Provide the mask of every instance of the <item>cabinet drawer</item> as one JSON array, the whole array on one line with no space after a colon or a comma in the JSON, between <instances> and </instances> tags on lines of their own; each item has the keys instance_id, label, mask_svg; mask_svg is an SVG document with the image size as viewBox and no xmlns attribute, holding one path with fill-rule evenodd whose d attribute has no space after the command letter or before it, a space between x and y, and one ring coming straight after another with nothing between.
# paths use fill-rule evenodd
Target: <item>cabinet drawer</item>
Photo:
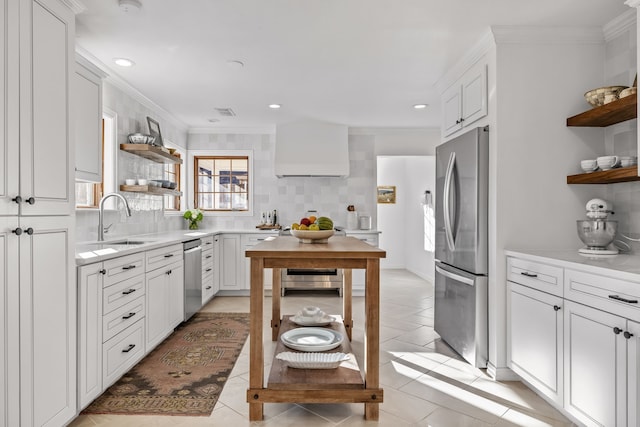
<instances>
[{"instance_id":1,"label":"cabinet drawer","mask_svg":"<svg viewBox=\"0 0 640 427\"><path fill-rule=\"evenodd\" d=\"M146 271L150 271L176 261L183 258L183 248L182 244L177 244L173 245L151 250L146 252Z\"/></svg>"},{"instance_id":2,"label":"cabinet drawer","mask_svg":"<svg viewBox=\"0 0 640 427\"><path fill-rule=\"evenodd\" d=\"M213 247L214 241L214 237L212 236L209 236L201 238L202 246L203 251L204 251L210 248L212 249Z\"/></svg>"},{"instance_id":3,"label":"cabinet drawer","mask_svg":"<svg viewBox=\"0 0 640 427\"><path fill-rule=\"evenodd\" d=\"M565 272L565 298L577 302L614 314L636 321L640 321L640 283L621 280L599 275L567 269Z\"/></svg>"},{"instance_id":4,"label":"cabinet drawer","mask_svg":"<svg viewBox=\"0 0 640 427\"><path fill-rule=\"evenodd\" d=\"M105 275L103 283L105 287L109 286L132 277L144 274L144 252L134 254L110 260L104 262Z\"/></svg>"},{"instance_id":5,"label":"cabinet drawer","mask_svg":"<svg viewBox=\"0 0 640 427\"><path fill-rule=\"evenodd\" d=\"M103 316L103 342L107 341L140 319L144 317L145 313L145 298L143 296Z\"/></svg>"},{"instance_id":6,"label":"cabinet drawer","mask_svg":"<svg viewBox=\"0 0 640 427\"><path fill-rule=\"evenodd\" d=\"M213 266L214 260L214 255L213 248L210 248L202 251L202 266L208 265L209 266Z\"/></svg>"},{"instance_id":7,"label":"cabinet drawer","mask_svg":"<svg viewBox=\"0 0 640 427\"><path fill-rule=\"evenodd\" d=\"M359 240L372 246L377 247L378 245L378 240L377 236L373 236L351 235L351 237L353 237Z\"/></svg>"},{"instance_id":8,"label":"cabinet drawer","mask_svg":"<svg viewBox=\"0 0 640 427\"><path fill-rule=\"evenodd\" d=\"M136 299L144 294L145 288L145 279L143 275L139 275L110 286L103 289L103 314L107 314L116 309Z\"/></svg>"},{"instance_id":9,"label":"cabinet drawer","mask_svg":"<svg viewBox=\"0 0 640 427\"><path fill-rule=\"evenodd\" d=\"M144 341L144 321L141 319L114 337L103 345L103 387L105 389L118 379L145 355Z\"/></svg>"},{"instance_id":10,"label":"cabinet drawer","mask_svg":"<svg viewBox=\"0 0 640 427\"><path fill-rule=\"evenodd\" d=\"M249 245L252 246L264 241L268 238L271 237L279 235L276 233L271 234L269 233L265 233L263 234L248 234L242 235L242 245L245 246Z\"/></svg>"},{"instance_id":11,"label":"cabinet drawer","mask_svg":"<svg viewBox=\"0 0 640 427\"><path fill-rule=\"evenodd\" d=\"M507 280L534 288L561 297L563 296L563 269L559 267L548 265L542 263L510 257L507 257Z\"/></svg>"}]
</instances>

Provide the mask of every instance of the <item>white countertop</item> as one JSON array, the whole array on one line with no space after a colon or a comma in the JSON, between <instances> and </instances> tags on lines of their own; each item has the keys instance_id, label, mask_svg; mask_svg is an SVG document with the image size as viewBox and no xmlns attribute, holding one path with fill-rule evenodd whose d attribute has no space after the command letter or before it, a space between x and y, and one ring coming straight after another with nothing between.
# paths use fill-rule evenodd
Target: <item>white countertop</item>
<instances>
[{"instance_id":1,"label":"white countertop","mask_svg":"<svg viewBox=\"0 0 640 427\"><path fill-rule=\"evenodd\" d=\"M636 254L620 254L611 256L593 257L584 256L578 253L577 250L505 250L505 255L536 261L567 268L571 268L591 273L604 275L615 278L637 282L640 282L640 255Z\"/></svg>"},{"instance_id":2,"label":"white countertop","mask_svg":"<svg viewBox=\"0 0 640 427\"><path fill-rule=\"evenodd\" d=\"M109 238L103 242L77 242L75 250L76 265L82 265L105 261L106 260L169 245L182 243L190 240L223 233L236 234L277 234L278 230L243 229L235 230L223 229L200 229L198 230L177 230L147 234L115 237L115 236ZM140 244L130 245L115 245L114 242L124 241L123 240L144 242Z\"/></svg>"}]
</instances>

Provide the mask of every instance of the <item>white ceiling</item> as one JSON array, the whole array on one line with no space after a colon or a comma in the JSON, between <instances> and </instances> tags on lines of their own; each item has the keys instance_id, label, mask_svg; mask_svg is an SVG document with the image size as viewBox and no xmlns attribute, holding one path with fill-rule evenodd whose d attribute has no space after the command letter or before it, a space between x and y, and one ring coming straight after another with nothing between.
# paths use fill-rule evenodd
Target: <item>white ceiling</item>
<instances>
[{"instance_id":1,"label":"white ceiling","mask_svg":"<svg viewBox=\"0 0 640 427\"><path fill-rule=\"evenodd\" d=\"M434 85L451 66L487 32L490 25L601 26L628 10L623 0L247 0L141 0L143 7L137 11L124 12L118 5L118 0L80 0L88 9L77 16L77 44L103 63L132 86L191 128L216 127L262 127L307 118L359 127L438 127L440 123L439 94ZM115 57L131 58L137 65L127 69L112 64ZM233 108L236 117L222 117L215 111L217 107ZM243 61L245 67L235 68L227 63L233 60ZM412 109L417 102L430 104L426 110ZM269 110L270 103L282 103L281 110ZM220 120L214 124L208 122L213 118Z\"/></svg>"}]
</instances>

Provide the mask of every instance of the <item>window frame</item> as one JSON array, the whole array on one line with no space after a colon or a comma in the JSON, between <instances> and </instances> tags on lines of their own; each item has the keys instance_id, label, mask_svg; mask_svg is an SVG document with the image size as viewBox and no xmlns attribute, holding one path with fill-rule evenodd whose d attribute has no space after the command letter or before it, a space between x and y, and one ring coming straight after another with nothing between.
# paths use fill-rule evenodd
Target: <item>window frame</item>
<instances>
[{"instance_id":1,"label":"window frame","mask_svg":"<svg viewBox=\"0 0 640 427\"><path fill-rule=\"evenodd\" d=\"M254 187L253 150L194 150L188 152L188 159L189 175L191 178L187 180L188 192L187 201L188 205L185 209L195 207L195 195L197 183L196 180L195 159L198 157L247 157L247 170L248 180L247 178L248 191L247 202L248 206L247 210L240 211L228 210L203 210L206 216L253 216L254 208L254 195L255 191Z\"/></svg>"}]
</instances>

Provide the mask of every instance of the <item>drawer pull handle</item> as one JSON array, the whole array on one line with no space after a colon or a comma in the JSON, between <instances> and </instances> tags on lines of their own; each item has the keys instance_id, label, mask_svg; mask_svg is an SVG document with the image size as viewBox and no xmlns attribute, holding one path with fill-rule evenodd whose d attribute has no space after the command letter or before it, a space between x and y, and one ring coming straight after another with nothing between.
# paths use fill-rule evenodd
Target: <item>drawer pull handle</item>
<instances>
[{"instance_id":1,"label":"drawer pull handle","mask_svg":"<svg viewBox=\"0 0 640 427\"><path fill-rule=\"evenodd\" d=\"M212 255L208 255L207 254L206 259L212 258Z\"/></svg>"},{"instance_id":2,"label":"drawer pull handle","mask_svg":"<svg viewBox=\"0 0 640 427\"><path fill-rule=\"evenodd\" d=\"M561 308L560 306L556 305L553 306L553 307L555 311L559 311Z\"/></svg>"},{"instance_id":3,"label":"drawer pull handle","mask_svg":"<svg viewBox=\"0 0 640 427\"><path fill-rule=\"evenodd\" d=\"M208 241L204 243L206 244L204 245L210 245L213 243Z\"/></svg>"},{"instance_id":4,"label":"drawer pull handle","mask_svg":"<svg viewBox=\"0 0 640 427\"><path fill-rule=\"evenodd\" d=\"M527 272L521 272L520 274L525 276L528 277L532 278L536 278L538 277L537 274L535 274Z\"/></svg>"},{"instance_id":5,"label":"drawer pull handle","mask_svg":"<svg viewBox=\"0 0 640 427\"><path fill-rule=\"evenodd\" d=\"M174 256L174 254L167 254L163 256L166 258L170 258Z\"/></svg>"},{"instance_id":6,"label":"drawer pull handle","mask_svg":"<svg viewBox=\"0 0 640 427\"><path fill-rule=\"evenodd\" d=\"M204 289L208 290L212 288L211 286L208 286Z\"/></svg>"},{"instance_id":7,"label":"drawer pull handle","mask_svg":"<svg viewBox=\"0 0 640 427\"><path fill-rule=\"evenodd\" d=\"M204 271L208 272L212 270L212 268L208 268Z\"/></svg>"},{"instance_id":8,"label":"drawer pull handle","mask_svg":"<svg viewBox=\"0 0 640 427\"><path fill-rule=\"evenodd\" d=\"M128 265L130 266L125 266L121 268L124 270L129 270L137 267L134 265Z\"/></svg>"},{"instance_id":9,"label":"drawer pull handle","mask_svg":"<svg viewBox=\"0 0 640 427\"><path fill-rule=\"evenodd\" d=\"M623 332L623 330L617 327L614 327L613 330L614 334L618 335L619 334L622 332Z\"/></svg>"},{"instance_id":10,"label":"drawer pull handle","mask_svg":"<svg viewBox=\"0 0 640 427\"><path fill-rule=\"evenodd\" d=\"M612 299L620 301L627 303L634 304L638 304L638 300L634 300L628 299L621 297L618 295L611 295L607 296L611 299Z\"/></svg>"},{"instance_id":11,"label":"drawer pull handle","mask_svg":"<svg viewBox=\"0 0 640 427\"><path fill-rule=\"evenodd\" d=\"M629 339L634 336L633 334L627 331L624 332L624 337L627 339Z\"/></svg>"},{"instance_id":12,"label":"drawer pull handle","mask_svg":"<svg viewBox=\"0 0 640 427\"><path fill-rule=\"evenodd\" d=\"M126 291L123 291L122 294L124 295L128 295L136 291L136 289L130 289Z\"/></svg>"},{"instance_id":13,"label":"drawer pull handle","mask_svg":"<svg viewBox=\"0 0 640 427\"><path fill-rule=\"evenodd\" d=\"M122 350L123 353L127 353L131 351L136 345L134 344L130 344L127 349Z\"/></svg>"},{"instance_id":14,"label":"drawer pull handle","mask_svg":"<svg viewBox=\"0 0 640 427\"><path fill-rule=\"evenodd\" d=\"M122 316L122 319L127 320L125 319L129 319L137 314L135 313L137 312L130 312L128 315Z\"/></svg>"}]
</instances>

